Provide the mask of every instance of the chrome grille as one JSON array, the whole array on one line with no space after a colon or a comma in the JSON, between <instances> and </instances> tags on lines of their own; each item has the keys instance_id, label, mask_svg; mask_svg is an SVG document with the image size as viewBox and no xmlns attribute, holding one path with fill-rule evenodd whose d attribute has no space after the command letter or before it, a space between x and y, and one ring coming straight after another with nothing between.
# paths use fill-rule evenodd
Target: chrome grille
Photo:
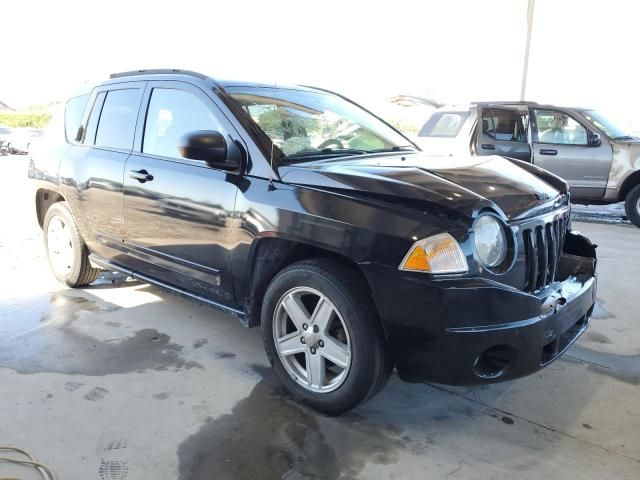
<instances>
[{"instance_id":1,"label":"chrome grille","mask_svg":"<svg viewBox=\"0 0 640 480\"><path fill-rule=\"evenodd\" d=\"M524 291L535 292L543 289L554 282L559 259L563 248L569 213L565 212L560 215L554 217L548 221L544 221L531 225L523 226L521 231L526 261L526 269Z\"/></svg>"}]
</instances>

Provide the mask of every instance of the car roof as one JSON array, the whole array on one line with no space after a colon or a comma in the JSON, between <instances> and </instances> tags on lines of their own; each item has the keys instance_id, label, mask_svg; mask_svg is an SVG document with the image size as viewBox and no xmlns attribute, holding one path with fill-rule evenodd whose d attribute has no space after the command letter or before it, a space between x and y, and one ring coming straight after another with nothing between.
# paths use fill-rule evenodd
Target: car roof
<instances>
[{"instance_id":1,"label":"car roof","mask_svg":"<svg viewBox=\"0 0 640 480\"><path fill-rule=\"evenodd\" d=\"M514 107L534 107L542 109L566 110L579 111L590 110L590 108L578 107L568 107L559 105L547 104L543 104L531 101L477 101L466 104L459 104L445 105L439 108L440 111L468 111L479 106L491 106Z\"/></svg>"}]
</instances>

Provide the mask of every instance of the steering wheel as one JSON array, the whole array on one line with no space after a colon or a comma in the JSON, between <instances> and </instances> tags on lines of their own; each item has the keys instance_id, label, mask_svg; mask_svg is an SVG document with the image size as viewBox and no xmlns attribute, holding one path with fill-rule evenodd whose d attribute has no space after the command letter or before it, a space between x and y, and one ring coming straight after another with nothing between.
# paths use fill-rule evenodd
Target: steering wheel
<instances>
[{"instance_id":1,"label":"steering wheel","mask_svg":"<svg viewBox=\"0 0 640 480\"><path fill-rule=\"evenodd\" d=\"M319 151L332 145L338 146L336 147L340 148L344 148L343 144L340 140L336 139L328 139L320 144L316 147Z\"/></svg>"}]
</instances>

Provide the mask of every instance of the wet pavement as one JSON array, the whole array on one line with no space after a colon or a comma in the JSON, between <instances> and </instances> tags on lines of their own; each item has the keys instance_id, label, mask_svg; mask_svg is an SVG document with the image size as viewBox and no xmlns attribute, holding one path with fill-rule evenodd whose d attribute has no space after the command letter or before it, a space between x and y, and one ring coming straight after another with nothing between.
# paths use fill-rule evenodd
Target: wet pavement
<instances>
[{"instance_id":1,"label":"wet pavement","mask_svg":"<svg viewBox=\"0 0 640 480\"><path fill-rule=\"evenodd\" d=\"M380 395L367 404L340 418L326 417L295 403L274 377L264 354L259 330L247 330L232 317L141 283L108 273L87 289L70 290L54 282L43 255L41 233L35 223L31 197L24 182L25 157L2 157L1 167L8 188L0 192L0 204L10 220L0 232L0 443L23 447L56 471L59 479L179 479L183 480L266 479L317 479L510 478L537 479L563 478L640 479L640 336L638 286L640 275L640 230L629 226L574 222L574 226L599 243L599 299L590 329L561 361L528 378L496 385L468 388L402 383L395 375ZM0 477L39 478L31 472L0 464Z\"/></svg>"}]
</instances>

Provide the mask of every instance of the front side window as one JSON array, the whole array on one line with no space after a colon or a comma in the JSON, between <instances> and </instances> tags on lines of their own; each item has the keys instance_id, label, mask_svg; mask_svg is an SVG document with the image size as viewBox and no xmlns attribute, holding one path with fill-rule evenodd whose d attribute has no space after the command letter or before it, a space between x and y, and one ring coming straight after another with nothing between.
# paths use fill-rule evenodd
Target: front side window
<instances>
[{"instance_id":1,"label":"front side window","mask_svg":"<svg viewBox=\"0 0 640 480\"><path fill-rule=\"evenodd\" d=\"M113 90L108 92L104 101L96 133L95 144L97 146L126 150L130 150L132 148L139 105L141 94L139 89L124 89L122 90Z\"/></svg>"},{"instance_id":2,"label":"front side window","mask_svg":"<svg viewBox=\"0 0 640 480\"><path fill-rule=\"evenodd\" d=\"M539 142L541 143L575 145L587 145L587 131L583 126L570 116L563 112L552 110L540 110L536 109L534 112L535 116Z\"/></svg>"},{"instance_id":3,"label":"front side window","mask_svg":"<svg viewBox=\"0 0 640 480\"><path fill-rule=\"evenodd\" d=\"M371 114L354 104L334 94L317 91L262 87L227 87L227 91L243 108L260 128L283 153L286 161L297 162L334 155L350 155L368 153L384 150L396 150L404 147L414 149L403 136Z\"/></svg>"},{"instance_id":4,"label":"front side window","mask_svg":"<svg viewBox=\"0 0 640 480\"><path fill-rule=\"evenodd\" d=\"M601 112L594 110L583 110L581 112L584 117L599 129L602 133L615 140L633 139L636 138L623 128L617 125Z\"/></svg>"},{"instance_id":5,"label":"front side window","mask_svg":"<svg viewBox=\"0 0 640 480\"><path fill-rule=\"evenodd\" d=\"M521 118L516 110L493 108L482 108L482 128L483 134L498 141L526 142L526 134L523 126L521 123Z\"/></svg>"},{"instance_id":6,"label":"front side window","mask_svg":"<svg viewBox=\"0 0 640 480\"><path fill-rule=\"evenodd\" d=\"M172 158L182 158L178 151L181 139L185 134L200 130L212 130L223 133L223 129L220 123L215 117L209 107L195 95L186 91L167 88L153 88L146 119L142 152L149 154Z\"/></svg>"},{"instance_id":7,"label":"front side window","mask_svg":"<svg viewBox=\"0 0 640 480\"><path fill-rule=\"evenodd\" d=\"M469 115L469 112L435 112L429 119L422 128L418 134L419 137L456 137L458 134Z\"/></svg>"},{"instance_id":8,"label":"front side window","mask_svg":"<svg viewBox=\"0 0 640 480\"><path fill-rule=\"evenodd\" d=\"M78 96L67 101L65 108L65 134L68 142L72 142L76 141L78 130L81 125L83 114L89 99L89 95Z\"/></svg>"}]
</instances>

